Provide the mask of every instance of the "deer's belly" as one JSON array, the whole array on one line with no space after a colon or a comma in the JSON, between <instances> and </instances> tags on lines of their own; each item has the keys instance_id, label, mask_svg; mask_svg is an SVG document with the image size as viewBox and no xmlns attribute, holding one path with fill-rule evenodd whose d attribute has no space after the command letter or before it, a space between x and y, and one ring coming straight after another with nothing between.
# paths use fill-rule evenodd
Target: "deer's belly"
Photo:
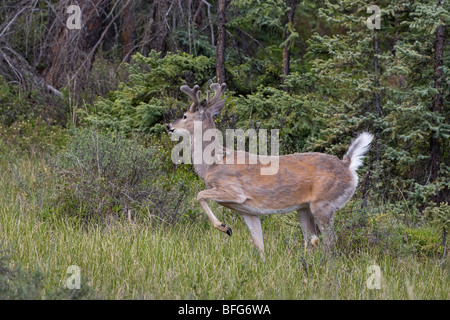
<instances>
[{"instance_id":1,"label":"deer's belly","mask_svg":"<svg viewBox=\"0 0 450 320\"><path fill-rule=\"evenodd\" d=\"M233 203L227 202L218 202L223 206L239 212L255 215L262 215L279 214L286 213L297 210L303 207L308 206L308 204L298 204L290 206L282 206L276 207L270 206L266 207L259 205L255 205L250 202L248 203L247 201L242 204Z\"/></svg>"}]
</instances>

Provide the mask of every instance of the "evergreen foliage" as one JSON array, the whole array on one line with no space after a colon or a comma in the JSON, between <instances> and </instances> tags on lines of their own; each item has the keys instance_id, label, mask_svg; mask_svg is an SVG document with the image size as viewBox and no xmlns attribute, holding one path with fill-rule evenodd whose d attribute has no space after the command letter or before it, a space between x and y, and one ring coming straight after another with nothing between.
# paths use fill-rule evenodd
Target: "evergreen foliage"
<instances>
[{"instance_id":1,"label":"evergreen foliage","mask_svg":"<svg viewBox=\"0 0 450 320\"><path fill-rule=\"evenodd\" d=\"M435 1L407 3L403 2L380 1L376 4L381 8L381 29L369 29L366 24L365 1L326 1L319 11L322 18L335 25L345 27L345 31L334 35L314 35L310 38L308 55L312 62L311 75L317 78L315 90L318 108L322 108L327 126L321 129L318 137L310 139L310 150L342 154L355 133L367 130L376 134L376 140L370 154L370 164L366 167L370 172L362 183L363 190L383 201L406 201L410 209L419 209L430 204L439 192L448 201L449 180L449 154L444 150L449 150L448 80L443 82L444 107L440 113L431 110L435 94L433 54L434 50L434 34L437 27L444 22L448 13L444 8L437 8ZM439 139L443 156L438 180L430 181L430 137ZM448 79L448 57L444 58L443 79Z\"/></svg>"},{"instance_id":2,"label":"evergreen foliage","mask_svg":"<svg viewBox=\"0 0 450 320\"><path fill-rule=\"evenodd\" d=\"M136 131L144 133L160 132L165 129L162 124L175 114L179 114L180 110L177 100L182 94L178 88L187 82L192 86L198 83L202 84L212 77L214 70L213 60L204 56L194 56L181 52L174 54L169 53L162 58L157 51L151 51L147 57L137 54L133 56L133 60L129 66L129 82L121 84L119 90L111 92L107 98L99 97L92 114L85 114L86 121L99 127L126 132Z\"/></svg>"}]
</instances>

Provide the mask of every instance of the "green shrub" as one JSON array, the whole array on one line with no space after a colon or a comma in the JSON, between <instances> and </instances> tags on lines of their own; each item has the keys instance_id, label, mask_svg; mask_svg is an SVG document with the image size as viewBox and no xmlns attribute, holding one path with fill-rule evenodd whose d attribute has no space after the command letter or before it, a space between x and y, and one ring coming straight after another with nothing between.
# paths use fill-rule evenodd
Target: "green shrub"
<instances>
[{"instance_id":1,"label":"green shrub","mask_svg":"<svg viewBox=\"0 0 450 320\"><path fill-rule=\"evenodd\" d=\"M444 253L443 257L446 258L447 256L447 252L448 248L447 248L449 240L448 239L448 235L450 228L450 205L447 203L441 203L440 206L431 206L426 208L425 212L425 216L431 219L431 223L437 228L442 240L440 244L444 245L443 246Z\"/></svg>"},{"instance_id":2,"label":"green shrub","mask_svg":"<svg viewBox=\"0 0 450 320\"><path fill-rule=\"evenodd\" d=\"M405 242L412 248L415 253L419 255L432 256L437 256L438 254L442 254L442 247L440 247L440 242L439 235L436 231L429 227L422 227L418 228L405 228L403 229L405 236Z\"/></svg>"},{"instance_id":3,"label":"green shrub","mask_svg":"<svg viewBox=\"0 0 450 320\"><path fill-rule=\"evenodd\" d=\"M72 136L66 150L55 157L50 161L51 175L56 181L58 188L58 195L54 200L53 207L49 209L50 213L60 213L82 218L84 222L93 219L102 221L107 218L123 218L134 219L149 216L154 216L169 222L178 221L183 213L195 211L185 199L198 179L182 170L177 174L169 156L170 152L161 145L146 148L134 139L126 139L122 134L102 133L92 129L77 129L72 132Z\"/></svg>"},{"instance_id":4,"label":"green shrub","mask_svg":"<svg viewBox=\"0 0 450 320\"><path fill-rule=\"evenodd\" d=\"M108 98L100 98L92 109L90 114L81 114L87 122L102 128L110 128L124 132L141 132L145 133L160 132L165 129L161 124L167 121L185 109L176 101L181 98L186 102L186 96L180 92L180 86L187 83L191 86L196 84L203 85L215 74L214 60L203 56L196 57L182 52L173 54L169 53L162 57L155 51L151 51L147 58L139 54L134 55L129 68L129 82L121 85L119 89L110 93Z\"/></svg>"},{"instance_id":5,"label":"green shrub","mask_svg":"<svg viewBox=\"0 0 450 320\"><path fill-rule=\"evenodd\" d=\"M27 98L27 92L22 91L19 87L10 83L6 82L2 76L0 76L0 126L9 126L18 121L23 121L32 118L36 116L34 108L31 102ZM35 96L37 92L31 92L28 96Z\"/></svg>"},{"instance_id":6,"label":"green shrub","mask_svg":"<svg viewBox=\"0 0 450 320\"><path fill-rule=\"evenodd\" d=\"M359 201L351 203L342 210L337 211L335 218L335 229L337 236L337 249L346 254L357 252L366 249L374 250L394 256L403 256L412 255L434 257L442 254L442 249L438 229L432 227L424 220L420 225L412 226L408 226L405 220L398 217L398 213L391 211L389 206L378 208L372 204L363 209L359 205Z\"/></svg>"}]
</instances>

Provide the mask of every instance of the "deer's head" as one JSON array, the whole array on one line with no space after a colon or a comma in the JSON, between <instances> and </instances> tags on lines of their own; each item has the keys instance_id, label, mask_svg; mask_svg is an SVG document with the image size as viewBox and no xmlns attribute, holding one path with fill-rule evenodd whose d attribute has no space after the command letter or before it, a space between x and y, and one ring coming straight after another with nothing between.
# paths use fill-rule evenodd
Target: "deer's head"
<instances>
[{"instance_id":1,"label":"deer's head","mask_svg":"<svg viewBox=\"0 0 450 320\"><path fill-rule=\"evenodd\" d=\"M179 131L189 132L192 136L194 132L194 125L195 121L201 121L203 130L204 129L216 128L215 127L212 117L220 113L224 105L225 99L220 99L226 89L226 84L219 85L218 83L213 83L210 87L214 94L212 98L209 89L206 94L206 99L201 99L201 92L198 85L196 85L192 88L184 84L180 89L183 92L188 95L192 103L188 111L187 110L181 118L167 125L168 132L172 133Z\"/></svg>"}]
</instances>

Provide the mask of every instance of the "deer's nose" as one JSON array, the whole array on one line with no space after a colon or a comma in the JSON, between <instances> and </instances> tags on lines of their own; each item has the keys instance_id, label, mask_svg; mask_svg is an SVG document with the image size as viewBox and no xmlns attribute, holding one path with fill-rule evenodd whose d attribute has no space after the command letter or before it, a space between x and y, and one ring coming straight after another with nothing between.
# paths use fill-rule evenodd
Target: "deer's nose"
<instances>
[{"instance_id":1,"label":"deer's nose","mask_svg":"<svg viewBox=\"0 0 450 320\"><path fill-rule=\"evenodd\" d=\"M166 125L166 128L168 132L173 132L174 130L171 126L171 124L167 124L169 125Z\"/></svg>"}]
</instances>

